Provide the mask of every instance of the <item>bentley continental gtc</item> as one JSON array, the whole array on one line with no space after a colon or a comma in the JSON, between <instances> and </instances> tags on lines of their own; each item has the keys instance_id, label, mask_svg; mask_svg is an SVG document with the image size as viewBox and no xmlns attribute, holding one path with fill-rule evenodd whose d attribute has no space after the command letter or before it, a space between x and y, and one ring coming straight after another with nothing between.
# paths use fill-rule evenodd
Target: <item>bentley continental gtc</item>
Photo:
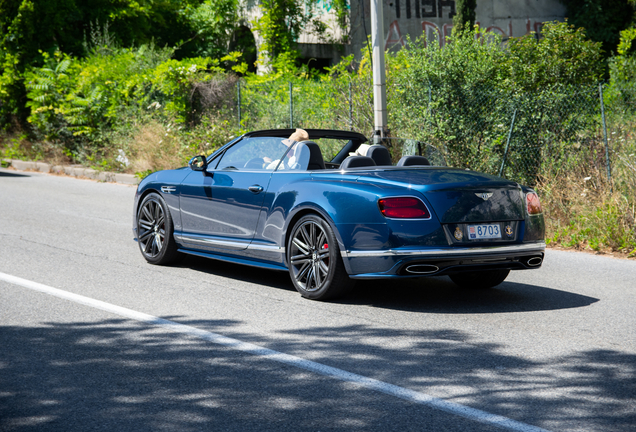
<instances>
[{"instance_id":1,"label":"bentley continental gtc","mask_svg":"<svg viewBox=\"0 0 636 432\"><path fill-rule=\"evenodd\" d=\"M503 282L511 270L538 269L545 255L544 221L538 195L535 191L518 183L483 173L448 167L423 155L408 155L393 161L387 148L380 144L370 145L362 134L345 131L307 129L308 138L300 141L290 140L293 129L253 131L234 139L209 156L194 156L186 167L152 173L140 182L135 196L133 231L143 257L150 263L163 265L189 254L262 268L289 272L294 287L306 298L324 300L343 295L356 279L405 278L446 275L459 286L467 288L491 288Z\"/></svg>"}]
</instances>

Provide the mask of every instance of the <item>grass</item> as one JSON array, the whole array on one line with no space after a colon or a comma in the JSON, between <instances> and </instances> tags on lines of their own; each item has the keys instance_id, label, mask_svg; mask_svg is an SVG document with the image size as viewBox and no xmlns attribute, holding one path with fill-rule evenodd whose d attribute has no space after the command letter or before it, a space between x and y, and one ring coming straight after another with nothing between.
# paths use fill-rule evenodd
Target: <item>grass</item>
<instances>
[{"instance_id":1,"label":"grass","mask_svg":"<svg viewBox=\"0 0 636 432\"><path fill-rule=\"evenodd\" d=\"M601 137L588 144L586 152L579 152L575 158L564 164L547 165L543 167L543 174L538 186L541 195L546 221L546 243L568 249L586 250L601 253L618 253L631 258L636 257L636 135L636 121L624 121L616 127L610 139L612 167L609 181L604 160L604 143Z\"/></svg>"}]
</instances>

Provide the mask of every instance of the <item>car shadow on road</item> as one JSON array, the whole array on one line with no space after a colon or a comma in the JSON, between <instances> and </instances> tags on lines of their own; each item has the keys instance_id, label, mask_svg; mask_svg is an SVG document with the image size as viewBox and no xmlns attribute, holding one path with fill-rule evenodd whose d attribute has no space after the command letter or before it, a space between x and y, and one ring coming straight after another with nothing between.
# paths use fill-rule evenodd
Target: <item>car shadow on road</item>
<instances>
[{"instance_id":1,"label":"car shadow on road","mask_svg":"<svg viewBox=\"0 0 636 432\"><path fill-rule=\"evenodd\" d=\"M359 280L355 282L355 288L346 296L332 302L414 312L456 314L482 314L542 311L586 307L600 300L597 298L537 285L507 281L492 289L464 289L457 287L447 276L423 278L400 279ZM288 291L295 291L288 274L284 272L266 270L192 256L185 259L180 265L196 271Z\"/></svg>"},{"instance_id":2,"label":"car shadow on road","mask_svg":"<svg viewBox=\"0 0 636 432\"><path fill-rule=\"evenodd\" d=\"M180 267L184 267L198 272L232 279L290 291L295 291L287 272L264 269L211 259L195 256L187 255L179 264Z\"/></svg>"},{"instance_id":3,"label":"car shadow on road","mask_svg":"<svg viewBox=\"0 0 636 432\"><path fill-rule=\"evenodd\" d=\"M375 307L416 312L455 314L483 314L542 311L586 307L600 300L597 298L537 285L515 282L505 282L495 288L487 289L465 289L457 287L447 276L401 280L385 280L359 281L353 293L340 301L349 304L371 305Z\"/></svg>"},{"instance_id":4,"label":"car shadow on road","mask_svg":"<svg viewBox=\"0 0 636 432\"><path fill-rule=\"evenodd\" d=\"M30 177L30 175L17 173L4 170L0 169L0 177Z\"/></svg>"}]
</instances>

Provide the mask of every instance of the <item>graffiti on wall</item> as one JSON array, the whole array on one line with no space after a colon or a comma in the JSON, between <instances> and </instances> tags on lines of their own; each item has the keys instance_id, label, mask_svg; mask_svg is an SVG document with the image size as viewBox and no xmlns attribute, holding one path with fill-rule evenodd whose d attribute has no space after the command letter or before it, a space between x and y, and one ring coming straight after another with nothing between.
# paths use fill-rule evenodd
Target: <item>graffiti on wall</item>
<instances>
[{"instance_id":1,"label":"graffiti on wall","mask_svg":"<svg viewBox=\"0 0 636 432\"><path fill-rule=\"evenodd\" d=\"M428 21L421 21L423 41L425 46L431 41L437 40L441 48L445 43L446 37L451 35L452 28L452 24L443 24L440 26L435 23ZM389 26L388 33L385 42L385 50L398 46L406 46L406 39L401 33L398 21L394 20ZM506 31L498 26L488 26L485 31L495 33L501 36L504 40L513 36L512 21L509 21ZM533 32L539 34L545 22L526 19L526 34ZM479 22L474 23L479 26Z\"/></svg>"},{"instance_id":2,"label":"graffiti on wall","mask_svg":"<svg viewBox=\"0 0 636 432\"><path fill-rule=\"evenodd\" d=\"M413 17L418 18L449 18L451 19L456 15L455 0L405 0L404 9L405 18L409 19ZM402 9L401 0L395 0L395 8L396 16L398 19L402 17Z\"/></svg>"}]
</instances>

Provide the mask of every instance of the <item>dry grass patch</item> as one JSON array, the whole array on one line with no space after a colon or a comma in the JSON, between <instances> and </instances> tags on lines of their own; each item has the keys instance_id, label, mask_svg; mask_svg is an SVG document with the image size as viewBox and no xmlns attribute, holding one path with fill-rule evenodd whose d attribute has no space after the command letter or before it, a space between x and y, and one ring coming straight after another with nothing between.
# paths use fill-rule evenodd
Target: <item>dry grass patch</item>
<instances>
[{"instance_id":1,"label":"dry grass patch","mask_svg":"<svg viewBox=\"0 0 636 432\"><path fill-rule=\"evenodd\" d=\"M165 125L159 122L152 120L140 125L130 141L127 142L125 153L129 160L128 170L137 173L144 173L167 169L172 169L184 166L193 155L193 151L188 145L183 143L179 133L179 127L172 124Z\"/></svg>"},{"instance_id":2,"label":"dry grass patch","mask_svg":"<svg viewBox=\"0 0 636 432\"><path fill-rule=\"evenodd\" d=\"M587 163L579 163L566 170L546 169L538 187L541 192L546 221L547 243L554 246L599 252L624 254L630 257L636 257L636 170L631 170L629 164L615 164L612 182L608 182L607 173L602 165L596 167ZM620 153L618 160L636 161L633 154Z\"/></svg>"}]
</instances>

